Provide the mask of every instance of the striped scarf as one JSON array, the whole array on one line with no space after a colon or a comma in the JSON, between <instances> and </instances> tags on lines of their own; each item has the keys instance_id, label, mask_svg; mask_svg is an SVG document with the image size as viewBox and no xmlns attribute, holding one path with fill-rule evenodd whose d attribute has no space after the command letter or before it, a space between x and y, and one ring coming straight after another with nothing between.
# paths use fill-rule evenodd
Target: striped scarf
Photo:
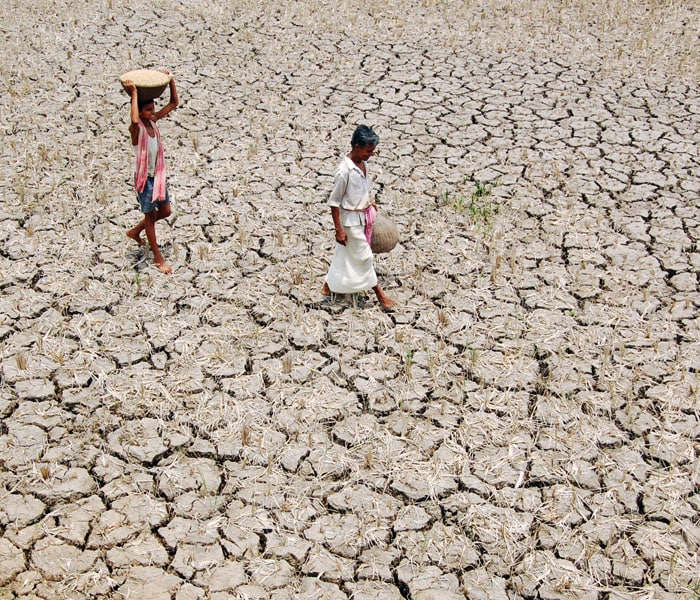
<instances>
[{"instance_id":1,"label":"striped scarf","mask_svg":"<svg viewBox=\"0 0 700 600\"><path fill-rule=\"evenodd\" d=\"M136 164L135 185L137 193L143 191L145 187L148 174L148 134L145 125L139 120L139 133L136 158ZM164 154L159 131L154 122L150 122L155 132L158 144L157 155L155 165L153 197L153 201L164 200L166 196L165 185L165 173Z\"/></svg>"}]
</instances>

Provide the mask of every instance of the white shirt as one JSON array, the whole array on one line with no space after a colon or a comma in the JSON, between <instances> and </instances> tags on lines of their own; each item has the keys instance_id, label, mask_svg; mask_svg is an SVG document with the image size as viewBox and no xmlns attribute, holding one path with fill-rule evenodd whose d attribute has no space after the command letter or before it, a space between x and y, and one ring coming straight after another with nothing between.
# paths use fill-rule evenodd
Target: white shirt
<instances>
[{"instance_id":1,"label":"white shirt","mask_svg":"<svg viewBox=\"0 0 700 600\"><path fill-rule=\"evenodd\" d=\"M340 207L340 221L342 226L364 225L365 217L362 211L371 204L369 192L371 181L369 175L365 175L362 171L347 155L337 167L334 177L334 184L327 204L332 207Z\"/></svg>"},{"instance_id":2,"label":"white shirt","mask_svg":"<svg viewBox=\"0 0 700 600\"><path fill-rule=\"evenodd\" d=\"M152 137L145 134L147 137L147 155L148 171L147 173L148 177L154 177L158 150L158 142L156 134ZM138 155L138 144L133 146L134 157Z\"/></svg>"},{"instance_id":3,"label":"white shirt","mask_svg":"<svg viewBox=\"0 0 700 600\"><path fill-rule=\"evenodd\" d=\"M153 177L155 173L155 167L158 151L158 143L157 136L155 135L152 137L148 136L148 176Z\"/></svg>"}]
</instances>

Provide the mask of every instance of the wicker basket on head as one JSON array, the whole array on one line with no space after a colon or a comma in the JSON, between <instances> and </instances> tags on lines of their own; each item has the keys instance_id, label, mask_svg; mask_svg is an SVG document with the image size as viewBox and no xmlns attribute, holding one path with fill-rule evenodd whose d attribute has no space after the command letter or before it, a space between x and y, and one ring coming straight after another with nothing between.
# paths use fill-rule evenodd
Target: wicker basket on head
<instances>
[{"instance_id":1,"label":"wicker basket on head","mask_svg":"<svg viewBox=\"0 0 700 600\"><path fill-rule=\"evenodd\" d=\"M137 91L139 101L144 101L153 100L161 95L168 86L170 80L170 76L156 70L148 69L139 69L126 72L118 78L124 87L124 81L131 80L135 84Z\"/></svg>"},{"instance_id":2,"label":"wicker basket on head","mask_svg":"<svg viewBox=\"0 0 700 600\"><path fill-rule=\"evenodd\" d=\"M386 253L392 250L397 244L399 239L397 225L387 217L378 212L373 227L371 241L371 248L374 254L382 253Z\"/></svg>"}]
</instances>

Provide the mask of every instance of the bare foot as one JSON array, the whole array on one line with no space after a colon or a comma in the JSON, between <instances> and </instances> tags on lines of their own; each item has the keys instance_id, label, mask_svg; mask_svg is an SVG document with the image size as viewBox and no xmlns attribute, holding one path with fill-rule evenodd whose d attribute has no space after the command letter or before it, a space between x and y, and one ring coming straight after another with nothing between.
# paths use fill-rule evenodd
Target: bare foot
<instances>
[{"instance_id":1,"label":"bare foot","mask_svg":"<svg viewBox=\"0 0 700 600\"><path fill-rule=\"evenodd\" d=\"M327 283L324 283L323 288L322 286L321 294L324 296L330 296L332 292L331 291Z\"/></svg>"},{"instance_id":2,"label":"bare foot","mask_svg":"<svg viewBox=\"0 0 700 600\"><path fill-rule=\"evenodd\" d=\"M140 246L144 246L145 244L143 240L140 236L140 233L136 233L133 229L129 229L131 230L126 231L126 236L133 240Z\"/></svg>"},{"instance_id":3,"label":"bare foot","mask_svg":"<svg viewBox=\"0 0 700 600\"><path fill-rule=\"evenodd\" d=\"M380 304L383 309L388 310L390 311L395 309L396 305L396 304L393 300L386 296L384 296L384 298L379 300Z\"/></svg>"},{"instance_id":4,"label":"bare foot","mask_svg":"<svg viewBox=\"0 0 700 600\"><path fill-rule=\"evenodd\" d=\"M391 311L396 307L396 303L390 298L386 295L378 284L374 289L377 299L383 309Z\"/></svg>"},{"instance_id":5,"label":"bare foot","mask_svg":"<svg viewBox=\"0 0 700 600\"><path fill-rule=\"evenodd\" d=\"M172 273L172 269L168 263L164 261L162 262L156 262L156 264L161 273L167 274L171 274Z\"/></svg>"}]
</instances>

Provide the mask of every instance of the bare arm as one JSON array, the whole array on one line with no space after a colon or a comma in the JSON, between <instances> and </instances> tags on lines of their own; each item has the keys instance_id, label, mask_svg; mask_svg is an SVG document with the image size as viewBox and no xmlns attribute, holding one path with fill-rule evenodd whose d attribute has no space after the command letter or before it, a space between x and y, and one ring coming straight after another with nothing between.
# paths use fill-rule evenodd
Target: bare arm
<instances>
[{"instance_id":1,"label":"bare arm","mask_svg":"<svg viewBox=\"0 0 700 600\"><path fill-rule=\"evenodd\" d=\"M166 116L179 105L179 99L174 78L170 72L166 70L162 71L170 76L169 86L170 96L170 102L153 115L156 121Z\"/></svg>"},{"instance_id":2,"label":"bare arm","mask_svg":"<svg viewBox=\"0 0 700 600\"><path fill-rule=\"evenodd\" d=\"M138 124L140 119L139 114L137 89L135 85L132 81L128 80L124 82L124 86L131 98L130 105L130 124L129 129L131 137L132 145L136 145L138 142Z\"/></svg>"},{"instance_id":3,"label":"bare arm","mask_svg":"<svg viewBox=\"0 0 700 600\"><path fill-rule=\"evenodd\" d=\"M342 245L346 245L347 236L340 222L340 207L331 207L331 212L334 224L335 232L335 238L338 243Z\"/></svg>"}]
</instances>

